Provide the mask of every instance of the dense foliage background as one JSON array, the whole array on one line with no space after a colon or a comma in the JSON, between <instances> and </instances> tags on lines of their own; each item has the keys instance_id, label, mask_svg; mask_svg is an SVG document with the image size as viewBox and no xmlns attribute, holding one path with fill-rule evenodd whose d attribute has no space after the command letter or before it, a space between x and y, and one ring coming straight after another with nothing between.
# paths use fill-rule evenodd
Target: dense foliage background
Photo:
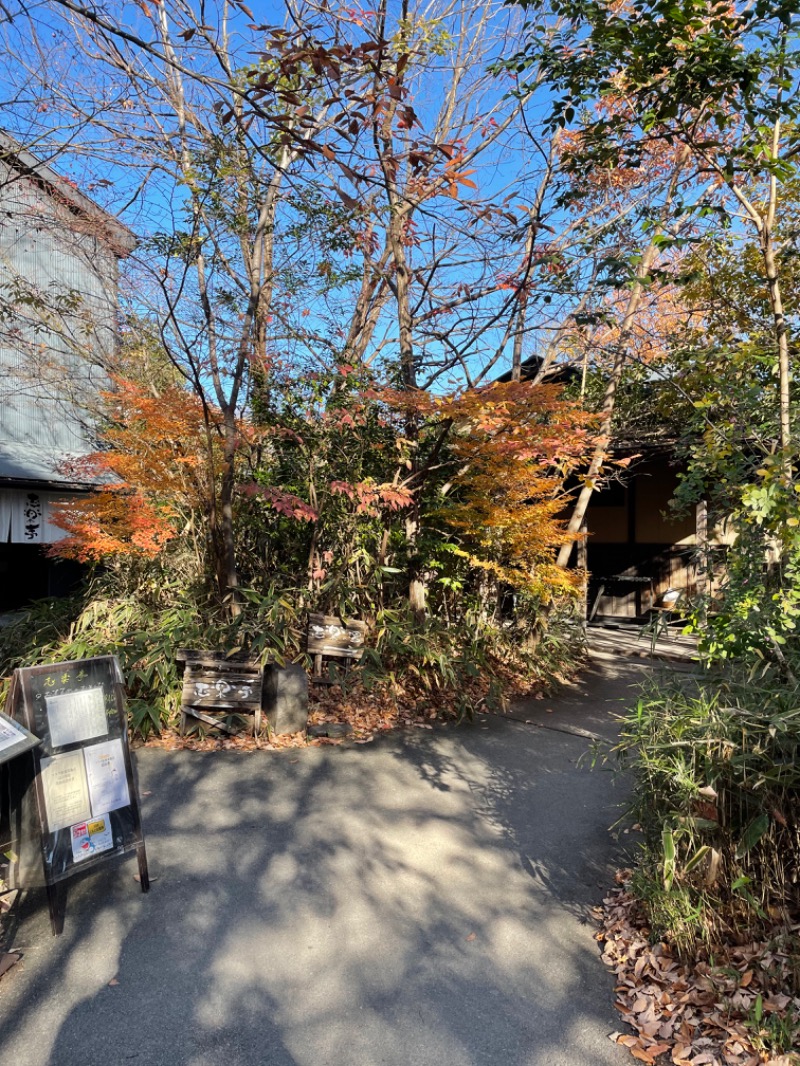
<instances>
[{"instance_id":1,"label":"dense foliage background","mask_svg":"<svg viewBox=\"0 0 800 1066\"><path fill-rule=\"evenodd\" d=\"M54 550L91 564L91 579L74 601L38 604L2 633L4 671L20 663L110 650L124 658L134 725L143 735L173 723L179 696L173 649L202 643L283 661L301 657L305 613L316 609L367 620L371 636L364 682L390 684L409 677L456 712L559 673L578 647L581 573L567 568L593 492L611 477L626 477L614 441L666 439L686 461L676 508L707 502L711 536L697 564L716 579L690 606L706 673L688 686L646 695L626 722L621 751L638 774L637 816L647 838L638 883L658 929L684 943L798 912L796 835L800 584L800 494L797 479L798 4L678 0L537 0L510 6L480 2L350 8L291 2L260 23L244 4L119 3L111 13L55 1L3 8L5 119L21 142L54 162L137 232L139 249L123 267L121 347L103 368L109 386L90 412L98 447L74 472L103 486L62 513L66 537ZM7 288L0 318L8 330L19 303L46 310L47 294L24 294Z\"/></svg>"}]
</instances>

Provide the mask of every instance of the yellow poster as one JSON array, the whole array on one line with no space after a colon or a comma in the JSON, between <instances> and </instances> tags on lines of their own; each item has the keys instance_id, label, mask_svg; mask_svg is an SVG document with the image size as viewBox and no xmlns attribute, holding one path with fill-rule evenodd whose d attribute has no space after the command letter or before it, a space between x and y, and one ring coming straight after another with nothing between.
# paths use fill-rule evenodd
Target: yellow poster
<instances>
[{"instance_id":1,"label":"yellow poster","mask_svg":"<svg viewBox=\"0 0 800 1066\"><path fill-rule=\"evenodd\" d=\"M77 863L103 851L113 848L113 838L109 815L105 814L87 822L80 823L71 827L73 861Z\"/></svg>"}]
</instances>

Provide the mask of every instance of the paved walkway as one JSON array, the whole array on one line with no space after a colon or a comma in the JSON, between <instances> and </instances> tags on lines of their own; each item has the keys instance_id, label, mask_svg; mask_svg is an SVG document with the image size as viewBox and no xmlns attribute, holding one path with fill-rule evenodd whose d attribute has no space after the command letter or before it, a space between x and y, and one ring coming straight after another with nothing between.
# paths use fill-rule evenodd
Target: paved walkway
<instances>
[{"instance_id":1,"label":"paved walkway","mask_svg":"<svg viewBox=\"0 0 800 1066\"><path fill-rule=\"evenodd\" d=\"M608 770L588 768L586 731L613 736L612 715L647 665L603 651L582 679L557 700L537 700L515 708L515 720L484 716L469 726L416 730L365 746L242 755L142 751L137 755L150 869L156 879L148 896L139 893L132 856L70 883L65 933L52 939L46 906L39 895L27 899L4 945L24 951L24 960L0 982L0 1062L5 1066L373 1066L611 1066L630 1062L627 1052L607 1040L616 1025L611 978L602 965L586 912L610 884L619 853L609 832L624 790Z\"/></svg>"}]
</instances>

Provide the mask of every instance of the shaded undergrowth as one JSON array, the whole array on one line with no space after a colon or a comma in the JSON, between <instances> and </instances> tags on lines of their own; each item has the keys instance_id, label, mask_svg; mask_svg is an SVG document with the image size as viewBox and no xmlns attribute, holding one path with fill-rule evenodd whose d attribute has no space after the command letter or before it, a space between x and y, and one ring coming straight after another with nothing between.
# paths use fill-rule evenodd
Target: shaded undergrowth
<instances>
[{"instance_id":1,"label":"shaded undergrowth","mask_svg":"<svg viewBox=\"0 0 800 1066\"><path fill-rule=\"evenodd\" d=\"M178 723L182 680L176 653L180 648L223 649L230 655L243 655L262 664L310 663L305 653L306 607L302 590L272 588L262 593L244 590L241 614L234 618L227 611L200 603L179 589L162 589L153 598L106 587L101 576L80 594L69 599L38 601L0 630L1 698L13 668L111 654L119 657L127 687L132 732L144 738L175 729ZM550 614L548 630L542 638L523 622L491 621L467 614L460 622L431 616L420 622L404 609L379 610L370 625L363 663L348 674L340 699L358 704L369 698L405 711L435 712L460 719L482 708L499 709L509 699L560 681L580 658L584 639L570 603Z\"/></svg>"},{"instance_id":2,"label":"shaded undergrowth","mask_svg":"<svg viewBox=\"0 0 800 1066\"><path fill-rule=\"evenodd\" d=\"M617 754L634 775L631 815L643 832L643 845L632 888L644 903L654 936L670 939L682 952L758 935L782 921L788 925L800 915L800 691L771 668L747 671L742 666L729 666L724 670L645 689L634 707L624 716Z\"/></svg>"}]
</instances>

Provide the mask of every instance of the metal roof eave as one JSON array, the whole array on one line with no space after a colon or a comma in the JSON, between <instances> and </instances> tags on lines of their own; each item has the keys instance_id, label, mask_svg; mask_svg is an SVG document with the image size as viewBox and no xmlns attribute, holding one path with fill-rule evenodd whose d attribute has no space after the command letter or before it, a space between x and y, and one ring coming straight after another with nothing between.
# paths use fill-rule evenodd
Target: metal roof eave
<instances>
[{"instance_id":1,"label":"metal roof eave","mask_svg":"<svg viewBox=\"0 0 800 1066\"><path fill-rule=\"evenodd\" d=\"M90 483L86 483L59 481L50 481L35 479L19 479L0 477L0 490L16 489L21 491L28 490L52 492L89 493L97 490L98 486Z\"/></svg>"},{"instance_id":2,"label":"metal roof eave","mask_svg":"<svg viewBox=\"0 0 800 1066\"><path fill-rule=\"evenodd\" d=\"M70 182L59 174L48 164L43 162L6 132L0 130L0 161L4 161L21 173L44 184L64 201L69 209L100 225L104 232L105 238L120 258L126 258L136 247L137 239L130 229L80 191Z\"/></svg>"}]
</instances>

